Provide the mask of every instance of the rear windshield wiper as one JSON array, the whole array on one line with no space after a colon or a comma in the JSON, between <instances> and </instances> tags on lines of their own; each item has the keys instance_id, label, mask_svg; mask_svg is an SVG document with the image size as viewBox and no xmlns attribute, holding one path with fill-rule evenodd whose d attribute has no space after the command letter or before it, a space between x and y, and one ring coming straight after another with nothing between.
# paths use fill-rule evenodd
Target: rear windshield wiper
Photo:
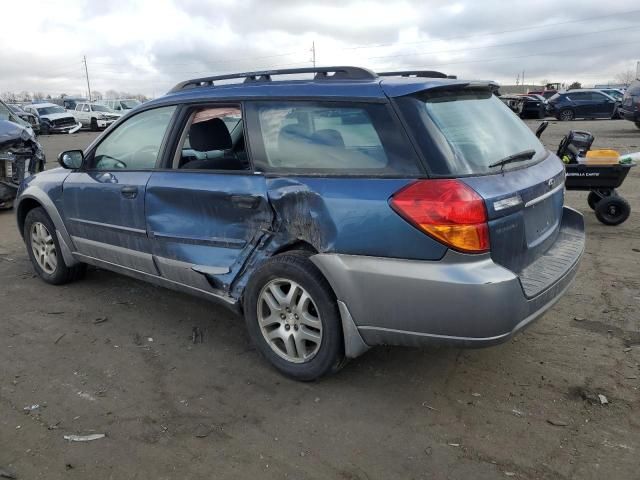
<instances>
[{"instance_id":1,"label":"rear windshield wiper","mask_svg":"<svg viewBox=\"0 0 640 480\"><path fill-rule=\"evenodd\" d=\"M529 160L535 156L536 152L534 149L529 149L507 156L500 160L489 165L489 168L493 168L499 166L503 167L507 164L516 162Z\"/></svg>"}]
</instances>

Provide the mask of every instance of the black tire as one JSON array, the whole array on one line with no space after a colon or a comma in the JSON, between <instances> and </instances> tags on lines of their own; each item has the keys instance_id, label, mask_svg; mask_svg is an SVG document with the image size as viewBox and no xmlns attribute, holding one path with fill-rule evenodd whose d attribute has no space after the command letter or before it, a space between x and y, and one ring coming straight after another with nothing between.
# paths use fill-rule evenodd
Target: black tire
<instances>
[{"instance_id":1,"label":"black tire","mask_svg":"<svg viewBox=\"0 0 640 480\"><path fill-rule=\"evenodd\" d=\"M253 274L246 288L244 298L244 313L250 338L264 357L281 373L296 380L303 381L312 381L328 374L337 372L344 364L344 343L340 316L335 296L329 284L317 267L309 259L310 252L296 251L277 255L265 261ZM280 356L270 346L262 332L258 320L258 301L263 288L274 279L286 279L297 283L310 295L319 315L322 326L322 335L319 348L312 358L302 363L295 363Z\"/></svg>"},{"instance_id":2,"label":"black tire","mask_svg":"<svg viewBox=\"0 0 640 480\"><path fill-rule=\"evenodd\" d=\"M603 224L613 226L618 225L626 221L630 214L631 209L629 203L624 198L614 195L612 195L599 201L595 209L595 213L598 220Z\"/></svg>"},{"instance_id":3,"label":"black tire","mask_svg":"<svg viewBox=\"0 0 640 480\"><path fill-rule=\"evenodd\" d=\"M99 129L97 122L98 121L94 118L92 118L90 122L90 130L93 131L98 131Z\"/></svg>"},{"instance_id":4,"label":"black tire","mask_svg":"<svg viewBox=\"0 0 640 480\"><path fill-rule=\"evenodd\" d=\"M61 285L82 278L86 271L86 264L80 264L69 267L66 264L62 255L54 224L46 212L42 207L38 207L29 211L26 216L24 226L24 240L27 247L27 251L35 271L42 280L53 285ZM51 235L55 247L57 262L55 269L51 272L47 272L39 265L32 248L32 237L31 232L33 225L38 222L43 224Z\"/></svg>"},{"instance_id":5,"label":"black tire","mask_svg":"<svg viewBox=\"0 0 640 480\"><path fill-rule=\"evenodd\" d=\"M44 121L41 125L41 134L44 135L49 135L50 133L49 124L45 122Z\"/></svg>"},{"instance_id":6,"label":"black tire","mask_svg":"<svg viewBox=\"0 0 640 480\"><path fill-rule=\"evenodd\" d=\"M595 192L591 191L588 195L587 201L589 206L592 210L595 210L596 206L601 199L601 197Z\"/></svg>"},{"instance_id":7,"label":"black tire","mask_svg":"<svg viewBox=\"0 0 640 480\"><path fill-rule=\"evenodd\" d=\"M640 129L640 122L635 122L635 126L639 129Z\"/></svg>"},{"instance_id":8,"label":"black tire","mask_svg":"<svg viewBox=\"0 0 640 480\"><path fill-rule=\"evenodd\" d=\"M557 117L558 120L563 121L570 121L575 119L575 114L573 110L571 109L564 109L559 112L559 113Z\"/></svg>"}]
</instances>

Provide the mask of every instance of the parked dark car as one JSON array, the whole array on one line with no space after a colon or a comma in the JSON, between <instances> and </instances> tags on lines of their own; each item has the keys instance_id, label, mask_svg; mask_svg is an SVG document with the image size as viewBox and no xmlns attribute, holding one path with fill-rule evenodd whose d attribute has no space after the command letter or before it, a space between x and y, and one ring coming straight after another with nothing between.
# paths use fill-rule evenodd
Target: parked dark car
<instances>
[{"instance_id":1,"label":"parked dark car","mask_svg":"<svg viewBox=\"0 0 640 480\"><path fill-rule=\"evenodd\" d=\"M519 95L503 95L499 97L505 104L521 118L532 118L541 119L546 116L546 100L542 96L533 94L527 95L517 94Z\"/></svg>"},{"instance_id":2,"label":"parked dark car","mask_svg":"<svg viewBox=\"0 0 640 480\"><path fill-rule=\"evenodd\" d=\"M503 342L541 316L561 297L574 278L584 247L583 216L564 205L565 167L495 95L493 82L450 79L378 74L358 67L322 67L225 75L189 80L175 86L167 95L136 107L98 137L86 150L70 150L59 155L60 168L46 171L22 183L16 218L36 273L47 283L60 284L82 277L87 263L217 301L244 315L249 335L259 350L279 371L296 379L311 380L336 370L374 345L446 344L464 346L487 346Z\"/></svg>"},{"instance_id":3,"label":"parked dark car","mask_svg":"<svg viewBox=\"0 0 640 480\"><path fill-rule=\"evenodd\" d=\"M20 183L29 176L43 170L45 158L42 148L35 138L29 125L22 120L16 117L6 104L0 101L0 209L6 209L11 208L17 195Z\"/></svg>"},{"instance_id":4,"label":"parked dark car","mask_svg":"<svg viewBox=\"0 0 640 480\"><path fill-rule=\"evenodd\" d=\"M547 105L547 114L554 116L559 120L565 121L572 120L576 118L612 118L616 115L619 104L615 99L596 89L581 89L577 90L570 90L556 94L549 99Z\"/></svg>"},{"instance_id":5,"label":"parked dark car","mask_svg":"<svg viewBox=\"0 0 640 480\"><path fill-rule=\"evenodd\" d=\"M630 84L625 93L619 111L621 117L635 123L636 127L640 128L640 80L636 80Z\"/></svg>"},{"instance_id":6,"label":"parked dark car","mask_svg":"<svg viewBox=\"0 0 640 480\"><path fill-rule=\"evenodd\" d=\"M33 131L36 135L40 133L40 125L39 120L37 116L31 113L25 111L20 105L14 104L7 104L8 108L21 119L30 125Z\"/></svg>"}]
</instances>

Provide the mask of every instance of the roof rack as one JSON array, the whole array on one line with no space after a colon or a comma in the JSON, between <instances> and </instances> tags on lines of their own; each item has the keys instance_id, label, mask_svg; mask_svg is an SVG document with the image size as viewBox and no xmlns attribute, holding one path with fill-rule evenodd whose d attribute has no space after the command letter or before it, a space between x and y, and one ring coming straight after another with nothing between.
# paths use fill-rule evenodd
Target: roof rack
<instances>
[{"instance_id":1,"label":"roof rack","mask_svg":"<svg viewBox=\"0 0 640 480\"><path fill-rule=\"evenodd\" d=\"M189 80L179 83L170 90L169 93L180 91L185 89L206 86L214 86L214 82L219 80L238 79L244 79L244 83L263 82L268 82L272 80L271 76L310 73L315 73L314 80L372 80L378 77L376 73L364 68L348 66L336 66L332 67L302 68L259 71L229 74L199 78Z\"/></svg>"},{"instance_id":2,"label":"roof rack","mask_svg":"<svg viewBox=\"0 0 640 480\"><path fill-rule=\"evenodd\" d=\"M427 78L436 78L457 79L457 76L453 75L448 75L441 72L436 71L422 70L412 70L408 71L379 72L378 76L396 76L409 77L411 76Z\"/></svg>"}]
</instances>

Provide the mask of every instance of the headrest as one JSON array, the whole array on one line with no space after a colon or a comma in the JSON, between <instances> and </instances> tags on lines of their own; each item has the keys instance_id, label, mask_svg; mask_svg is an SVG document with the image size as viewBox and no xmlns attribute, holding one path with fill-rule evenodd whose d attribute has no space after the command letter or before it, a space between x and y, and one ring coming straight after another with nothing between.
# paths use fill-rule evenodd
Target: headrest
<instances>
[{"instance_id":1,"label":"headrest","mask_svg":"<svg viewBox=\"0 0 640 480\"><path fill-rule=\"evenodd\" d=\"M209 120L192 124L189 133L189 140L191 148L197 151L204 152L215 150L226 150L232 148L232 139L226 126L223 120L219 118L214 118Z\"/></svg>"}]
</instances>

